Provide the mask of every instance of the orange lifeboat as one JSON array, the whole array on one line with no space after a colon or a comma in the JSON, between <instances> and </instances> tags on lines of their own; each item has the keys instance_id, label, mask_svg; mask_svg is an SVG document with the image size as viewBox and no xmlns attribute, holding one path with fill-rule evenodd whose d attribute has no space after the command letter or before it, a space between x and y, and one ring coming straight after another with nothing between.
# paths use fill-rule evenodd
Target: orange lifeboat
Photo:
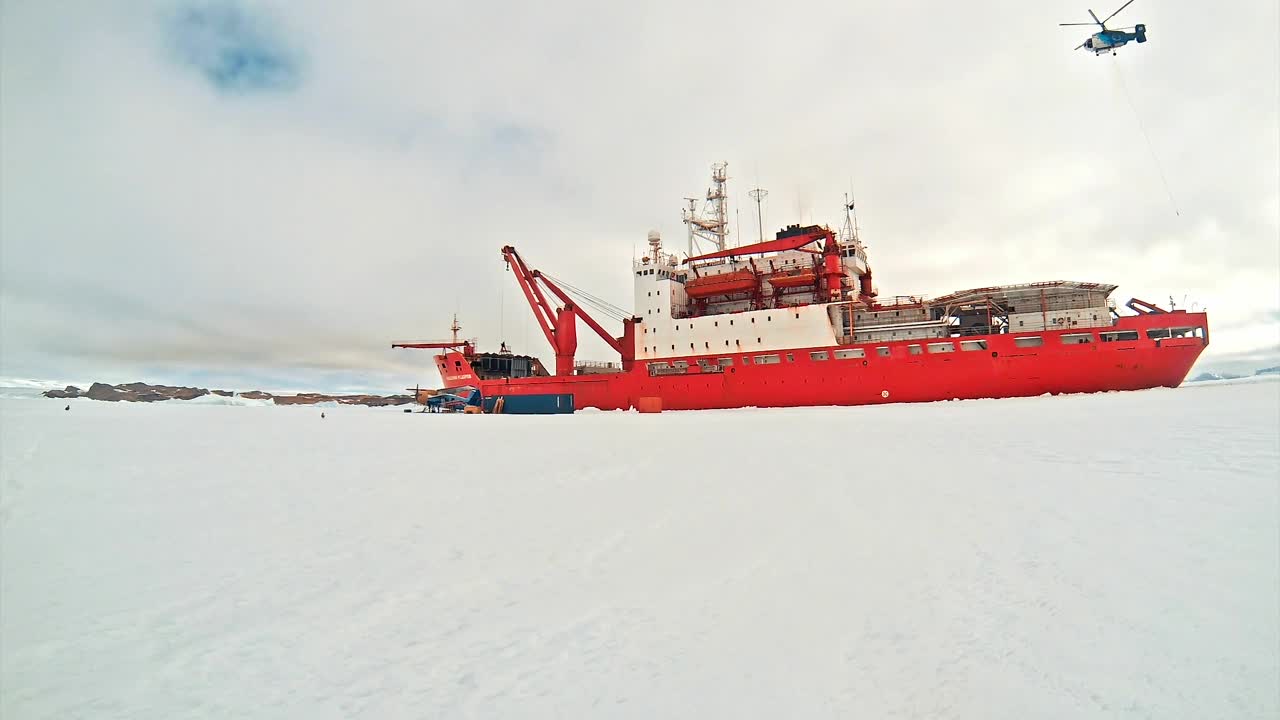
<instances>
[{"instance_id":1,"label":"orange lifeboat","mask_svg":"<svg viewBox=\"0 0 1280 720\"><path fill-rule=\"evenodd\" d=\"M807 269L801 271L775 275L770 277L768 281L774 288L792 288L804 286L812 286L816 283L817 275L813 269Z\"/></svg>"},{"instance_id":2,"label":"orange lifeboat","mask_svg":"<svg viewBox=\"0 0 1280 720\"><path fill-rule=\"evenodd\" d=\"M705 276L689 280L685 284L685 293L692 298L703 298L720 295L749 292L755 289L757 282L756 274L750 270L738 271Z\"/></svg>"}]
</instances>

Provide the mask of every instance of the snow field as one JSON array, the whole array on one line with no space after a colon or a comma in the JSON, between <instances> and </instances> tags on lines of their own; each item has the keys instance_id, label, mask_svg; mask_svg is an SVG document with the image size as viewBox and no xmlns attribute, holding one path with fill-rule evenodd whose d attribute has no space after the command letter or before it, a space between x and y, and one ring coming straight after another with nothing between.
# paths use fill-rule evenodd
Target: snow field
<instances>
[{"instance_id":1,"label":"snow field","mask_svg":"<svg viewBox=\"0 0 1280 720\"><path fill-rule=\"evenodd\" d=\"M1280 382L1247 382L1101 395L867 407L640 414L587 412L556 417L410 415L391 409L285 407L105 403L25 399L0 401L0 715L6 718L837 717L921 718L1276 717L1280 706Z\"/></svg>"}]
</instances>

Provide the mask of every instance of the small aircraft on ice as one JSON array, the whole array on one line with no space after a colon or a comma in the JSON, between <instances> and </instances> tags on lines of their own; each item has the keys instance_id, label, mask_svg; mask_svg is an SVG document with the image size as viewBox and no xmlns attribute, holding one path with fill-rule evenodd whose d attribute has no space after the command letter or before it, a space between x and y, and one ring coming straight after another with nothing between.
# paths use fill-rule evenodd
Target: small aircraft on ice
<instances>
[{"instance_id":1,"label":"small aircraft on ice","mask_svg":"<svg viewBox=\"0 0 1280 720\"><path fill-rule=\"evenodd\" d=\"M1132 41L1143 43L1147 41L1145 24L1140 24L1127 28L1107 28L1105 23L1131 4L1134 0L1130 0L1102 21L1091 10L1087 10L1093 19L1092 23L1061 23L1060 26L1067 26L1098 25L1103 29L1099 32L1094 34L1074 49L1084 48L1094 52L1095 56L1109 51L1114 55L1116 49ZM1125 32L1130 29L1134 32Z\"/></svg>"}]
</instances>

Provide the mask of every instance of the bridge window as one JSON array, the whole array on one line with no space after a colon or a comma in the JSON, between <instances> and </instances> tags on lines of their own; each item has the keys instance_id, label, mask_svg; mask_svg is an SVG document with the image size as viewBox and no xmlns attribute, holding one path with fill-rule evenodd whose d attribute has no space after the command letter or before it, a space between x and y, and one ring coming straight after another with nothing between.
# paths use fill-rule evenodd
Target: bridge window
<instances>
[{"instance_id":1,"label":"bridge window","mask_svg":"<svg viewBox=\"0 0 1280 720\"><path fill-rule=\"evenodd\" d=\"M987 341L983 340L969 340L965 341L960 341L961 351L966 351L987 350Z\"/></svg>"},{"instance_id":2,"label":"bridge window","mask_svg":"<svg viewBox=\"0 0 1280 720\"><path fill-rule=\"evenodd\" d=\"M1069 345L1072 344L1088 344L1092 342L1092 334L1088 333L1076 333L1072 334L1065 334L1060 336L1061 343Z\"/></svg>"},{"instance_id":3,"label":"bridge window","mask_svg":"<svg viewBox=\"0 0 1280 720\"><path fill-rule=\"evenodd\" d=\"M1204 329L1201 327L1176 327L1172 328L1155 328L1147 330L1147 336L1152 339L1194 337L1199 338L1204 338Z\"/></svg>"},{"instance_id":4,"label":"bridge window","mask_svg":"<svg viewBox=\"0 0 1280 720\"><path fill-rule=\"evenodd\" d=\"M811 360L818 361L824 361L828 360L829 356L827 351L816 351L809 353Z\"/></svg>"},{"instance_id":5,"label":"bridge window","mask_svg":"<svg viewBox=\"0 0 1280 720\"><path fill-rule=\"evenodd\" d=\"M844 349L835 351L834 356L836 360L863 358L866 356L865 350L861 348L854 348L852 349Z\"/></svg>"},{"instance_id":6,"label":"bridge window","mask_svg":"<svg viewBox=\"0 0 1280 720\"><path fill-rule=\"evenodd\" d=\"M1102 332L1099 335L1100 342L1135 341L1139 339L1139 333L1135 330L1130 330L1126 331Z\"/></svg>"},{"instance_id":7,"label":"bridge window","mask_svg":"<svg viewBox=\"0 0 1280 720\"><path fill-rule=\"evenodd\" d=\"M1043 338L1038 336L1024 336L1022 337L1016 337L1014 340L1016 347L1021 348L1038 347L1043 345Z\"/></svg>"}]
</instances>

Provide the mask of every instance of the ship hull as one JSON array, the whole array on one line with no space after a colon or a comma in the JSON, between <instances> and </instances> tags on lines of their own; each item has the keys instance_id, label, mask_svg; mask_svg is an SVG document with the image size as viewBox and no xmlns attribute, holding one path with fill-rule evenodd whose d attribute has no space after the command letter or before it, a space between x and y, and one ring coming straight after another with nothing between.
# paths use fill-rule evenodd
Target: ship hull
<instances>
[{"instance_id":1,"label":"ship hull","mask_svg":"<svg viewBox=\"0 0 1280 720\"><path fill-rule=\"evenodd\" d=\"M958 399L998 398L1175 387L1183 381L1208 342L1207 318L1201 313L1176 313L1122 318L1107 328L907 341L667 359L669 367L684 362L689 366L653 369L652 363L638 362L628 371L612 374L475 381L485 396L572 394L576 409L626 410L653 403L655 397L664 411L753 407L844 406ZM1162 329L1197 327L1199 336L1159 337ZM1137 339L1104 340L1125 329L1137 333ZM466 363L458 353L438 357L438 363ZM1089 342L1064 342L1062 335L1075 340L1087 334ZM1042 342L1037 346L1025 346L1032 338Z\"/></svg>"}]
</instances>

